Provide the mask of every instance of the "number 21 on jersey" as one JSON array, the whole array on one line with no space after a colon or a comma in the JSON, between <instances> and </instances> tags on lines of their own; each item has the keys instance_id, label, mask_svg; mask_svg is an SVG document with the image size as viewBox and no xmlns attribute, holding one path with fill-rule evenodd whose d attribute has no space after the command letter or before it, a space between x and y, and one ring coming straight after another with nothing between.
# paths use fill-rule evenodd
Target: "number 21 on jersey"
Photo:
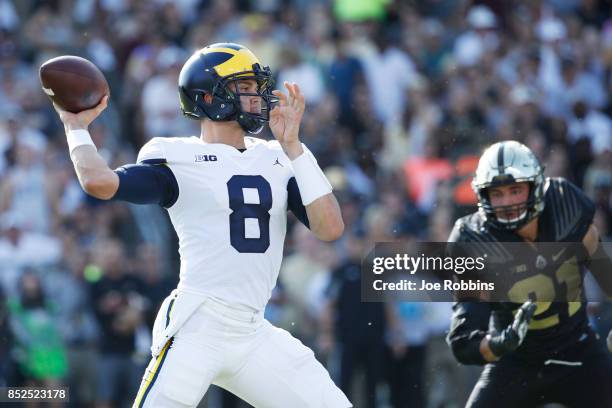
<instances>
[{"instance_id":1,"label":"number 21 on jersey","mask_svg":"<svg viewBox=\"0 0 612 408\"><path fill-rule=\"evenodd\" d=\"M533 330L546 329L554 326L560 324L560 317L558 313L547 313L551 307L555 298L556 287L555 286L555 280L558 285L564 284L567 301L567 315L571 317L580 309L581 305L580 299L581 293L581 280L580 271L575 256L565 262L555 271L554 278L541 273L521 280L515 283L508 293L509 299L514 302L519 303L530 297L530 294L534 294L537 306L533 319L528 328ZM552 300L550 301L537 301L542 299Z\"/></svg>"}]
</instances>

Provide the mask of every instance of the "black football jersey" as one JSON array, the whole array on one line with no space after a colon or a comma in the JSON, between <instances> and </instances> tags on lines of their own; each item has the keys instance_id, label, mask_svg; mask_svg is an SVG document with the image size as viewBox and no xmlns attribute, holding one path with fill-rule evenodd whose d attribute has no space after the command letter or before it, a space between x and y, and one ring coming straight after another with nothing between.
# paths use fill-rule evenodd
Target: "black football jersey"
<instances>
[{"instance_id":1,"label":"black football jersey","mask_svg":"<svg viewBox=\"0 0 612 408\"><path fill-rule=\"evenodd\" d=\"M584 193L570 182L562 178L546 178L544 190L544 208L538 219L538 236L531 252L528 244L521 246L520 254L512 252L511 247L500 243L525 242L520 236L511 231L500 229L487 222L482 213L476 212L457 220L448 242L470 243L469 247L476 251L472 255L481 257L483 253L494 254L497 259L496 291L502 290L510 302L480 303L471 305L467 310L473 311L464 316L455 315L449 338L466 336L471 338L490 331L502 330L512 322L514 312L526 298L544 299L548 301L539 301L526 338L519 348L507 357L530 361L539 358L550 358L578 341L589 330L583 288L584 262L587 258L584 246L579 244L563 246L551 245L548 251L545 243L557 242L568 243L581 243L592 222L595 211L594 205ZM516 297L516 303L511 302Z\"/></svg>"}]
</instances>

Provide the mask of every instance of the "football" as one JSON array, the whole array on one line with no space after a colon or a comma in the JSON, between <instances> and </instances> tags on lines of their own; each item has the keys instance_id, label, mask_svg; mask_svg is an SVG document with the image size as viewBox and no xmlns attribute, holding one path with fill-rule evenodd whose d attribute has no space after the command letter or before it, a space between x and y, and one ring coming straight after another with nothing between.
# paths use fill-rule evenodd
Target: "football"
<instances>
[{"instance_id":1,"label":"football","mask_svg":"<svg viewBox=\"0 0 612 408\"><path fill-rule=\"evenodd\" d=\"M54 102L67 111L76 113L96 106L105 94L110 94L108 83L102 72L90 61L82 57L66 55L51 59L42 64L39 71L39 75L43 90Z\"/></svg>"}]
</instances>

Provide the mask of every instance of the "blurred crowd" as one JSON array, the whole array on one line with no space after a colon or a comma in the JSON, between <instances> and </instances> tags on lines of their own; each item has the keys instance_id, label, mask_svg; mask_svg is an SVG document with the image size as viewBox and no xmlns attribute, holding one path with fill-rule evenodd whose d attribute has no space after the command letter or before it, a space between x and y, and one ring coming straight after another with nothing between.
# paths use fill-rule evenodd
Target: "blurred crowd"
<instances>
[{"instance_id":1,"label":"blurred crowd","mask_svg":"<svg viewBox=\"0 0 612 408\"><path fill-rule=\"evenodd\" d=\"M163 298L175 287L178 276L177 240L163 209L99 201L85 195L79 187L67 151L63 129L39 83L37 69L48 58L70 53L91 59L104 73L111 87L110 107L89 128L98 149L113 167L134 161L139 148L152 137L200 135L198 124L181 116L176 85L181 66L192 52L212 42L235 42L247 46L274 72L277 83L298 82L308 101L300 136L333 183L347 227L344 238L334 245L320 243L291 217L279 281L266 312L267 318L311 346L356 407L454 407L463 406L478 370L457 366L443 340L451 317L449 303L360 303L360 260L374 243L403 239L446 241L455 219L475 209L476 200L469 183L482 147L511 138L527 144L544 164L546 176L564 176L579 186L598 204L595 222L603 238L612 235L612 16L610 3L604 0L536 0L532 1L404 0L0 0L0 385L70 386L71 406L129 407L147 363L151 324ZM612 324L610 305L592 303L589 308L595 327L603 332ZM231 396L214 391L201 406L229 408L240 406Z\"/></svg>"}]
</instances>

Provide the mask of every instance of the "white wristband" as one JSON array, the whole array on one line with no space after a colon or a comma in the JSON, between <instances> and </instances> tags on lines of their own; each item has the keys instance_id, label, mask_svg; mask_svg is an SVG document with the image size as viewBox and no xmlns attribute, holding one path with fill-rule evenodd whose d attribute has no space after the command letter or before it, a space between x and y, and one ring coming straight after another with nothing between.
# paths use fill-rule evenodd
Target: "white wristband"
<instances>
[{"instance_id":1,"label":"white wristband","mask_svg":"<svg viewBox=\"0 0 612 408\"><path fill-rule=\"evenodd\" d=\"M299 187L302 203L306 206L321 197L332 192L332 187L325 175L319 166L315 158L310 151L303 151L305 152L291 162L298 187Z\"/></svg>"},{"instance_id":2,"label":"white wristband","mask_svg":"<svg viewBox=\"0 0 612 408\"><path fill-rule=\"evenodd\" d=\"M96 149L96 147L92 140L88 130L84 129L78 129L74 130L71 130L66 133L67 141L70 155L76 147L84 145L90 145Z\"/></svg>"}]
</instances>

